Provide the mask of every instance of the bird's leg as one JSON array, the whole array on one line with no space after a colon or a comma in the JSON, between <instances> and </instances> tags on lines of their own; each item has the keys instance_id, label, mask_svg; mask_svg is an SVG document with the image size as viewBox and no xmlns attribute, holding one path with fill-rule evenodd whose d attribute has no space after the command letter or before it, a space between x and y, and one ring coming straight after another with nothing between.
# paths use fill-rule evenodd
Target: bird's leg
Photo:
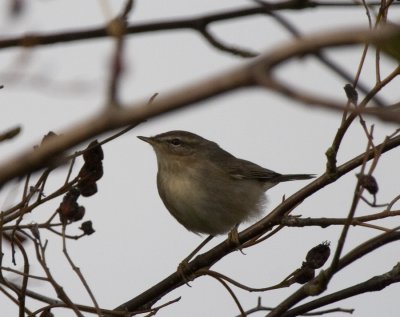
<instances>
[{"instance_id":1,"label":"bird's leg","mask_svg":"<svg viewBox=\"0 0 400 317\"><path fill-rule=\"evenodd\" d=\"M240 241L239 240L238 230L239 224L236 224L231 230L228 234L228 241L232 243L243 255L244 253L242 250L242 245Z\"/></svg>"},{"instance_id":2,"label":"bird's leg","mask_svg":"<svg viewBox=\"0 0 400 317\"><path fill-rule=\"evenodd\" d=\"M185 273L186 269L189 262L209 241L211 241L214 236L210 235L198 245L186 258L182 260L178 266L177 271L187 285L190 286L188 281L191 281L190 277Z\"/></svg>"},{"instance_id":3,"label":"bird's leg","mask_svg":"<svg viewBox=\"0 0 400 317\"><path fill-rule=\"evenodd\" d=\"M211 241L214 236L212 235L210 235L204 240L181 262L185 262L187 263L209 242L210 241Z\"/></svg>"}]
</instances>

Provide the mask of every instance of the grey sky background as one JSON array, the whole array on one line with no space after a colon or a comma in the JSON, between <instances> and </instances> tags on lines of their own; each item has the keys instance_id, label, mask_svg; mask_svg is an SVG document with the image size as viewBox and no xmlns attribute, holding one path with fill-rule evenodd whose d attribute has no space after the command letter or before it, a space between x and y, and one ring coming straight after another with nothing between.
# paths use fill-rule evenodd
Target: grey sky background
<instances>
[{"instance_id":1,"label":"grey sky background","mask_svg":"<svg viewBox=\"0 0 400 317\"><path fill-rule=\"evenodd\" d=\"M163 206L156 189L156 159L151 147L136 138L138 134L147 136L175 129L189 130L214 141L233 154L281 173L322 173L326 166L325 154L340 123L341 114L308 107L261 89L247 89L212 99L185 110L150 120L105 146L104 176L98 184L99 194L79 200L86 208L85 220L92 220L96 231L92 236L68 243L68 249L77 266L81 268L101 307L112 308L135 296L173 272L179 263L202 239L179 225ZM49 130L59 133L75 122L81 121L100 110L105 105L110 59L114 47L111 38L53 45L29 50L9 49L0 51L0 81L5 87L0 93L2 112L0 119L2 129L21 124L24 132L15 140L2 144L0 150L2 160L21 150L38 143ZM214 50L196 33L189 31L170 31L126 36L125 69L122 87L122 100L128 104L199 80L249 61ZM237 252L226 257L212 268L255 288L276 284L300 265L309 249L326 240L331 241L333 251L340 232L339 228L285 229L273 238L245 251L246 255ZM29 1L26 14L13 21L6 14L8 0L0 3L0 28L2 37L35 32L50 32L102 25L121 8L123 1ZM183 286L162 299L158 305L182 295L181 301L159 312L157 316L236 316L239 312L232 299L219 283L206 276L191 283L191 288ZM268 16L259 16L238 19L213 25L211 31L225 42L263 52L277 47L291 38ZM138 1L128 21L133 23L160 19L186 17L249 5L251 1L157 0ZM293 61L281 68L279 77L291 83L345 101L344 82L311 58ZM368 26L365 11L362 7L351 9L318 9L301 12L280 12L306 34L339 28L351 31L355 26ZM294 213L307 217L345 217L350 207L356 179L354 171L304 202ZM339 273L330 284L329 292L387 271L398 261L398 246L392 244L355 263L352 268ZM61 240L52 234L45 234L49 240L48 261L54 276L76 302L91 305L87 294L61 252ZM384 312L386 317L397 316L399 285L394 285L378 293L367 294L340 303L334 307L355 308L355 316L373 316ZM377 202L385 202L399 192L399 151L395 150L384 156L375 173L381 189ZM340 163L362 152L367 141L359 124L354 124L345 139L338 158ZM354 75L362 50L358 48L329 51L328 55ZM268 192L269 203L266 213L279 203L283 195L289 196L307 183L298 181L279 185ZM374 229L351 228L344 252L378 233ZM264 306L275 306L300 286L294 285L289 288L261 294ZM5 209L18 199L23 184L14 182L0 192L0 202ZM44 221L60 204L60 197L24 218L27 223ZM368 120L369 124L376 123L375 138L377 142L396 129L394 125ZM256 306L258 294L236 290L244 309ZM369 55L361 79L370 84L374 82L373 55ZM383 92L386 102L399 101L398 79ZM48 192L63 182L68 169L59 168L49 182ZM5 316L16 316L17 307L1 296L0 307ZM45 283L35 282L28 286L37 291L49 290L48 296L57 297ZM395 62L383 58L383 74L394 68ZM368 214L373 211L362 203L356 215ZM69 234L80 234L78 222L67 229ZM4 265L10 265L10 250L3 250L5 256ZM106 2L111 9L109 17L100 9ZM56 316L71 316L70 312L58 310ZM398 20L400 10L392 10L394 21ZM217 237L209 247L222 241L226 237ZM32 266L32 273L42 274L39 267Z\"/></svg>"}]
</instances>

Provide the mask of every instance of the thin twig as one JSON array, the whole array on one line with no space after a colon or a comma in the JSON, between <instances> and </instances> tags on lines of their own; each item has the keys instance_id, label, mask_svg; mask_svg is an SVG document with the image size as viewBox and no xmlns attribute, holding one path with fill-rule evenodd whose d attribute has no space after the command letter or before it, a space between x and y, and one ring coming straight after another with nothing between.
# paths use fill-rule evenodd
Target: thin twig
<instances>
[{"instance_id":1,"label":"thin twig","mask_svg":"<svg viewBox=\"0 0 400 317\"><path fill-rule=\"evenodd\" d=\"M371 278L363 282L322 297L294 308L278 316L285 317L292 317L300 315L311 310L331 304L341 300L349 298L358 295L369 292L373 292L380 291L394 283L400 283L400 264L397 264L393 269L380 275Z\"/></svg>"},{"instance_id":2,"label":"thin twig","mask_svg":"<svg viewBox=\"0 0 400 317\"><path fill-rule=\"evenodd\" d=\"M239 233L239 240L243 243L256 237L265 232L271 230L273 219L280 219L290 210L320 189L335 181L339 178L362 164L367 154L363 153L342 165L337 168L337 172L335 176L324 174L293 195L287 198L264 218L245 230ZM163 280L134 298L122 304L115 309L120 310L136 311L138 309L151 307L154 303L168 293L180 286L185 284L180 274L174 272ZM188 264L186 270L190 275L201 269L208 268L228 254L235 251L236 247L226 240L205 253L199 255ZM379 244L371 240L365 245L357 249L357 253L350 253L350 255L343 257L340 262L340 269L349 263L349 257L355 261L354 257L360 258L363 252L367 253L376 248L395 239L400 239L400 233L390 231L378 237ZM399 136L388 141L382 151L382 153L386 152L392 148L400 145L400 136ZM369 159L373 158L374 152L370 151L367 155Z\"/></svg>"},{"instance_id":3,"label":"thin twig","mask_svg":"<svg viewBox=\"0 0 400 317\"><path fill-rule=\"evenodd\" d=\"M21 127L17 126L17 127L12 128L0 134L0 142L4 142L3 141L12 139L17 136L18 136L21 131Z\"/></svg>"},{"instance_id":4,"label":"thin twig","mask_svg":"<svg viewBox=\"0 0 400 317\"><path fill-rule=\"evenodd\" d=\"M45 254L46 246L47 246L47 242L43 245L40 239L34 241L36 256L38 261L42 267L46 275L48 280L54 289L59 299L63 301L67 306L67 307L71 308L78 317L84 317L76 305L69 297L61 286L56 282L51 273L47 265Z\"/></svg>"},{"instance_id":5,"label":"thin twig","mask_svg":"<svg viewBox=\"0 0 400 317\"><path fill-rule=\"evenodd\" d=\"M66 243L66 239L65 235L66 225L62 226L62 241L63 245L62 250L70 265L73 270L77 275L85 288L91 299L96 309L98 316L101 317L102 315L100 308L94 295L86 280L81 272L80 268L77 267L72 260L67 250Z\"/></svg>"}]
</instances>

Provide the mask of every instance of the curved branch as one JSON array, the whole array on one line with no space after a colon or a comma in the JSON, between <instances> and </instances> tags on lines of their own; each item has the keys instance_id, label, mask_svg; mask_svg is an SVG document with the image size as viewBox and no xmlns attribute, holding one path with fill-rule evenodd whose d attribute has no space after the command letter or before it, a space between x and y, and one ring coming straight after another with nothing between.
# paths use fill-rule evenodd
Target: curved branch
<instances>
[{"instance_id":1,"label":"curved branch","mask_svg":"<svg viewBox=\"0 0 400 317\"><path fill-rule=\"evenodd\" d=\"M365 242L348 253L338 261L338 265L335 269L335 273L357 260L369 253L379 248L388 243L400 240L400 232L393 230L393 231L379 235ZM269 316L270 317L280 316L300 301L311 295L318 295L324 289L325 279L326 276L332 276L333 272L329 269L325 272L322 272L317 278L306 284L286 299L273 310ZM394 282L400 281L400 276L398 272L400 266L397 266L397 277L387 284L382 284L383 287Z\"/></svg>"},{"instance_id":2,"label":"curved branch","mask_svg":"<svg viewBox=\"0 0 400 317\"><path fill-rule=\"evenodd\" d=\"M39 169L51 164L60 164L64 162L61 154L74 146L99 134L121 127L132 124L137 124L147 119L198 103L207 99L241 88L255 86L268 74L272 72L275 67L292 58L316 52L322 48L352 45L359 43L375 43L392 39L400 34L400 27L388 26L376 31L371 31L363 29L357 30L328 33L300 39L282 46L257 58L252 62L198 83L177 90L155 100L150 108L147 101L120 108L110 107L87 120L70 128L59 136L52 138L39 148L25 152L0 165L0 187L8 181L16 177ZM394 122L400 122L400 112L372 112L366 109L362 112ZM324 106L339 110L344 110L339 102L326 102ZM354 112L359 111L353 108Z\"/></svg>"},{"instance_id":3,"label":"curved branch","mask_svg":"<svg viewBox=\"0 0 400 317\"><path fill-rule=\"evenodd\" d=\"M273 10L294 9L300 10L315 6L309 1L295 1L291 0L278 3L275 3L263 6L256 6L231 10L224 12L190 18L176 19L130 25L126 27L125 34L133 34L163 31L190 29L200 32L207 25L211 23L221 21L259 14L265 14ZM30 47L47 45L92 39L105 38L110 37L109 28L106 26L84 30L74 31L67 31L50 34L31 34L23 36L0 40L0 49L16 47Z\"/></svg>"},{"instance_id":4,"label":"curved branch","mask_svg":"<svg viewBox=\"0 0 400 317\"><path fill-rule=\"evenodd\" d=\"M262 2L262 5L235 9L219 13L194 17L143 23L127 26L125 34L135 34L164 31L191 29L200 33L204 27L211 23L254 15L261 14L267 14L271 12L282 10L301 10L318 7L336 7L361 6L363 5L352 2L346 3L333 3L302 0L287 0L289 1L274 2L272 3ZM33 33L21 36L0 40L0 49L19 47L31 47L48 45L93 39L107 38L111 36L108 26L75 31L71 30L50 34ZM380 5L379 1L368 4L371 5Z\"/></svg>"},{"instance_id":5,"label":"curved branch","mask_svg":"<svg viewBox=\"0 0 400 317\"><path fill-rule=\"evenodd\" d=\"M337 174L333 176L325 174L318 178L308 185L284 201L269 214L261 220L239 234L239 240L242 244L270 230L274 226L273 221L282 217L290 210L322 188L333 182L340 177L362 164L366 156L371 160L374 156L374 151L371 150L366 153L363 153L337 168ZM175 272L160 282L136 297L114 309L133 311L144 308L148 308L169 292L185 284L181 275ZM200 269L208 268L228 254L236 250L236 246L232 245L228 239L207 252L199 255L186 266L187 275L191 276ZM379 239L373 239L365 243L352 253L351 252L342 258L337 269L339 270L361 256L382 245L400 238L400 232L390 232L378 236ZM399 136L383 144L382 153L386 152L395 147L400 146L400 136Z\"/></svg>"},{"instance_id":6,"label":"curved branch","mask_svg":"<svg viewBox=\"0 0 400 317\"><path fill-rule=\"evenodd\" d=\"M320 307L331 304L335 302L355 296L368 292L374 292L379 291L391 285L392 284L400 282L400 264L397 264L393 269L385 273L371 278L363 282L322 297L310 302L294 308L279 316L282 317L289 317L302 315L305 313Z\"/></svg>"}]
</instances>

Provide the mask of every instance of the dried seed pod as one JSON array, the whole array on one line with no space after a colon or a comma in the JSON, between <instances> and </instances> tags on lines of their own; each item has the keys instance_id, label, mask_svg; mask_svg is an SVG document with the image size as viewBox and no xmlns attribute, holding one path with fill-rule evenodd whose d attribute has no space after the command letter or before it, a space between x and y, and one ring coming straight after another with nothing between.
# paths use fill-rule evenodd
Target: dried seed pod
<instances>
[{"instance_id":1,"label":"dried seed pod","mask_svg":"<svg viewBox=\"0 0 400 317\"><path fill-rule=\"evenodd\" d=\"M296 283L303 284L311 280L315 277L315 270L307 265L307 263L303 262L303 264L301 268L297 270L297 271L294 275L294 279Z\"/></svg>"},{"instance_id":2,"label":"dried seed pod","mask_svg":"<svg viewBox=\"0 0 400 317\"><path fill-rule=\"evenodd\" d=\"M361 186L365 188L371 195L376 195L379 189L378 185L375 178L371 175L364 175L359 174L355 175L357 176L360 182Z\"/></svg>"},{"instance_id":3,"label":"dried seed pod","mask_svg":"<svg viewBox=\"0 0 400 317\"><path fill-rule=\"evenodd\" d=\"M345 92L347 97L349 101L355 105L357 105L358 99L358 94L355 88L350 84L346 84L344 87Z\"/></svg>"},{"instance_id":4,"label":"dried seed pod","mask_svg":"<svg viewBox=\"0 0 400 317\"><path fill-rule=\"evenodd\" d=\"M330 243L326 241L309 250L306 256L306 263L310 268L315 269L322 267L330 256Z\"/></svg>"},{"instance_id":5,"label":"dried seed pod","mask_svg":"<svg viewBox=\"0 0 400 317\"><path fill-rule=\"evenodd\" d=\"M104 175L102 161L104 157L103 152L99 144L96 139L88 145L88 150L84 152L83 157L85 162L81 169L79 173L79 179L77 187L82 195L86 197L94 195L97 191L97 187L96 182Z\"/></svg>"},{"instance_id":6,"label":"dried seed pod","mask_svg":"<svg viewBox=\"0 0 400 317\"><path fill-rule=\"evenodd\" d=\"M68 200L78 201L77 200L80 195L80 191L75 187L72 187L66 194L63 199Z\"/></svg>"},{"instance_id":7,"label":"dried seed pod","mask_svg":"<svg viewBox=\"0 0 400 317\"><path fill-rule=\"evenodd\" d=\"M97 140L93 140L88 146L87 149L83 154L83 158L85 162L86 163L91 164L102 161L104 158L104 154L101 146Z\"/></svg>"},{"instance_id":8,"label":"dried seed pod","mask_svg":"<svg viewBox=\"0 0 400 317\"><path fill-rule=\"evenodd\" d=\"M73 217L73 216L77 211L79 207L78 203L76 201L67 199L65 195L64 198L62 202L61 202L57 211L60 215L60 217L65 218L65 220L67 220Z\"/></svg>"},{"instance_id":9,"label":"dried seed pod","mask_svg":"<svg viewBox=\"0 0 400 317\"><path fill-rule=\"evenodd\" d=\"M35 239L40 240L40 231L37 223L33 223L35 224L32 224L31 229L30 227L31 232Z\"/></svg>"},{"instance_id":10,"label":"dried seed pod","mask_svg":"<svg viewBox=\"0 0 400 317\"><path fill-rule=\"evenodd\" d=\"M94 233L95 231L92 225L92 221L88 220L90 221L86 221L82 223L80 228L86 235L90 235Z\"/></svg>"},{"instance_id":11,"label":"dried seed pod","mask_svg":"<svg viewBox=\"0 0 400 317\"><path fill-rule=\"evenodd\" d=\"M91 196L97 193L97 186L95 182L87 182L83 180L83 181L78 183L78 185L77 185L82 195L82 196L87 197Z\"/></svg>"},{"instance_id":12,"label":"dried seed pod","mask_svg":"<svg viewBox=\"0 0 400 317\"><path fill-rule=\"evenodd\" d=\"M93 183L100 179L103 175L104 174L103 170L103 166L101 161L97 162L91 163L85 163L82 167L79 173L79 177L84 181Z\"/></svg>"},{"instance_id":13,"label":"dried seed pod","mask_svg":"<svg viewBox=\"0 0 400 317\"><path fill-rule=\"evenodd\" d=\"M76 213L73 216L70 220L74 222L81 220L84 217L85 213L85 207L81 206L79 206Z\"/></svg>"},{"instance_id":14,"label":"dried seed pod","mask_svg":"<svg viewBox=\"0 0 400 317\"><path fill-rule=\"evenodd\" d=\"M65 195L57 210L58 214L59 212L61 222L65 223L68 221L77 221L83 218L84 214L84 207L78 205L77 200L80 195L80 191L77 188L73 187Z\"/></svg>"}]
</instances>

